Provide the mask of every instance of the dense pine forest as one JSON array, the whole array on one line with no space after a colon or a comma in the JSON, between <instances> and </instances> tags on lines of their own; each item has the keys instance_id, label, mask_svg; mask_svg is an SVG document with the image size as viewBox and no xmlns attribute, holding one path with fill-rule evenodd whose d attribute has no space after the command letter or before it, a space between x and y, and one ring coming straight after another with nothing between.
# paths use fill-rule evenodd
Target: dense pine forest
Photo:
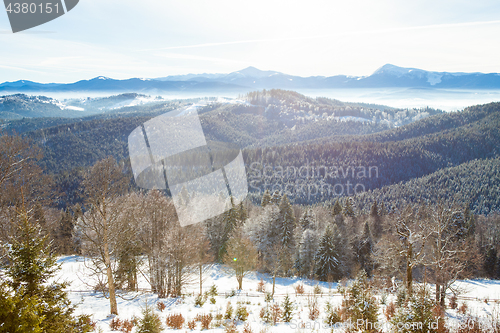
<instances>
[{"instance_id":1,"label":"dense pine forest","mask_svg":"<svg viewBox=\"0 0 500 333\"><path fill-rule=\"evenodd\" d=\"M460 112L447 113L431 109L398 109L368 104L345 103L325 98L312 99L294 92L270 89L241 96L241 103L212 102L199 109L202 126L209 143L215 147L220 142L237 143L242 150L247 170L249 196L240 205L228 201L226 213L201 223L182 228L179 224L173 202L166 191L140 189L135 185L128 156L127 138L131 131L153 117L197 101L156 102L150 105L128 107L79 118L29 118L3 121L0 140L0 319L19 318L11 323L13 333L24 322L38 332L83 332L93 330L89 317L72 315L74 308L65 306L64 284L48 284L49 278L57 270L56 255L80 255L91 259L92 270L102 281L95 289L109 297L111 314L118 314L116 298L121 291L138 291L138 275L145 274L153 292L162 297L182 296L187 280L194 275L202 276L207 264L222 264L236 275L240 289L245 288L243 277L250 271L260 271L275 279L279 277L300 277L330 282L355 280L346 294L346 304L365 298L366 305L374 302L368 292L377 284L390 284L390 277L402 282L395 318L404 321L405 315L419 312L411 306L422 303L428 316L442 316L431 311L434 306L446 307L455 280L470 278L500 279L500 103L472 106ZM332 321L358 318L351 310L331 309ZM432 293L419 288L421 282L434 284ZM28 98L20 107L32 112ZM369 310L359 318L375 320ZM95 109L111 101L103 100Z\"/></svg>"}]
</instances>

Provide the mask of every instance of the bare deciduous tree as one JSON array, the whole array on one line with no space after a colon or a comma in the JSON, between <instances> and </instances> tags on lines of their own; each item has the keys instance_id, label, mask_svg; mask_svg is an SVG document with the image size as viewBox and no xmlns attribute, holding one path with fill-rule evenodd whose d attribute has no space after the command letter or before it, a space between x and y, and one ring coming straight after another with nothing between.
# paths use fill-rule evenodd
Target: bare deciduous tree
<instances>
[{"instance_id":1,"label":"bare deciduous tree","mask_svg":"<svg viewBox=\"0 0 500 333\"><path fill-rule=\"evenodd\" d=\"M129 181L127 177L122 170L117 164L113 158L108 158L98 162L84 175L83 187L85 198L85 213L79 215L78 223L80 230L85 252L93 259L96 267L103 267L106 273L107 281L107 286L109 291L110 309L111 314L118 314L115 286L113 264L113 255L119 241L127 241L123 239L124 231L128 226L121 222L120 218L127 205L125 199L118 197L124 193Z\"/></svg>"}]
</instances>

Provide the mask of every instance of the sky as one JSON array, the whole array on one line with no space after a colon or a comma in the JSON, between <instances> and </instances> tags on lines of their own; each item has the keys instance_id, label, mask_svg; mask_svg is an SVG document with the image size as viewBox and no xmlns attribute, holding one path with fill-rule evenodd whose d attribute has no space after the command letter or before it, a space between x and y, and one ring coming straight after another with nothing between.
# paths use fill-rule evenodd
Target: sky
<instances>
[{"instance_id":1,"label":"sky","mask_svg":"<svg viewBox=\"0 0 500 333\"><path fill-rule=\"evenodd\" d=\"M102 76L120 79L135 77L151 78L192 73L228 73L252 66L265 70L273 70L298 76L369 75L386 63L432 71L500 73L500 2L496 0L416 0L412 1L380 0L321 1L269 0L80 0L79 4L71 11L57 19L26 31L12 34L5 10L0 9L0 82L22 80L45 82L70 82Z\"/></svg>"}]
</instances>

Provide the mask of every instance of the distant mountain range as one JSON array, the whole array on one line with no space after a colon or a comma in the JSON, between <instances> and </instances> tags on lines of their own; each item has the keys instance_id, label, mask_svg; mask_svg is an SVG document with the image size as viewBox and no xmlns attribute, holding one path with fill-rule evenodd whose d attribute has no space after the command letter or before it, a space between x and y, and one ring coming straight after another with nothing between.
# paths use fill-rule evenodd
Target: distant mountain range
<instances>
[{"instance_id":1,"label":"distant mountain range","mask_svg":"<svg viewBox=\"0 0 500 333\"><path fill-rule=\"evenodd\" d=\"M278 88L283 89L324 89L347 88L382 88L395 87L437 89L500 89L500 73L463 73L433 72L412 68L404 68L388 64L375 71L371 76L352 76L340 75L328 77L320 76L306 77L294 76L274 71L264 71L251 67L227 74L193 74L170 76L153 79L134 78L123 80L117 80L101 76L88 80L83 80L73 83L63 84L51 83L45 84L23 80L12 82L5 82L0 85L0 91L7 92L72 92L95 91L120 92L139 92L151 94L165 92L196 92L239 91L244 92L249 90Z\"/></svg>"}]
</instances>

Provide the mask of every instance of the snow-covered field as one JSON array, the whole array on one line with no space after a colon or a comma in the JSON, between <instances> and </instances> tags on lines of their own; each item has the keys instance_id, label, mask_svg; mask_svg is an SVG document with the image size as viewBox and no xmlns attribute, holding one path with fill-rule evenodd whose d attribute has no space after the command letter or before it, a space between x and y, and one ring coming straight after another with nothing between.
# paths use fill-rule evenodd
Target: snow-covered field
<instances>
[{"instance_id":1,"label":"snow-covered field","mask_svg":"<svg viewBox=\"0 0 500 333\"><path fill-rule=\"evenodd\" d=\"M342 297L337 291L337 283L319 282L323 294L317 296L321 316L315 321L309 320L308 300L312 298L314 286L318 284L317 281L292 278L276 278L275 302L282 304L285 295L289 295L295 307L292 323L279 323L275 326L265 325L259 316L261 308L265 306L265 294L257 291L259 280L264 279L266 292L272 290L272 279L268 276L253 272L243 279L243 291L231 297L225 296L238 288L236 278L227 274L221 266L214 266L205 273L206 278L203 283L203 292L208 291L212 285L216 286L219 294L216 298L216 303L212 304L208 301L201 307L195 307L194 302L199 290L197 275L193 276L193 282L185 288L184 292L192 295L182 298L158 299L157 295L149 292L149 285L143 276L139 279L140 292L123 294L118 299L118 318L123 320L141 316L141 311L147 303L161 316L163 324L167 315L182 313L187 322L194 319L198 314L224 314L229 301L235 311L238 303L243 303L249 312L248 323L254 333L265 332L331 332L324 322L325 314L325 305L327 301L335 306L340 306ZM83 257L68 256L59 258L62 268L59 272L57 278L71 283L68 289L71 301L78 305L76 314L91 314L103 332L111 332L109 324L114 316L109 316L109 301L100 294L93 291L94 280L88 275L89 271L85 266ZM456 282L462 292L458 299L458 304L466 303L472 315L486 318L499 315L500 309L500 281L477 279ZM462 317L456 310L446 309L449 322L459 323ZM303 283L306 294L295 296L295 287ZM383 312L385 305L379 305L379 320L386 322ZM163 302L167 307L162 311L157 309L157 302ZM209 330L211 332L224 332L224 327ZM244 323L237 325L239 333L243 331ZM389 294L387 304L396 296ZM195 331L202 330L198 322ZM182 331L190 331L185 324Z\"/></svg>"}]
</instances>

